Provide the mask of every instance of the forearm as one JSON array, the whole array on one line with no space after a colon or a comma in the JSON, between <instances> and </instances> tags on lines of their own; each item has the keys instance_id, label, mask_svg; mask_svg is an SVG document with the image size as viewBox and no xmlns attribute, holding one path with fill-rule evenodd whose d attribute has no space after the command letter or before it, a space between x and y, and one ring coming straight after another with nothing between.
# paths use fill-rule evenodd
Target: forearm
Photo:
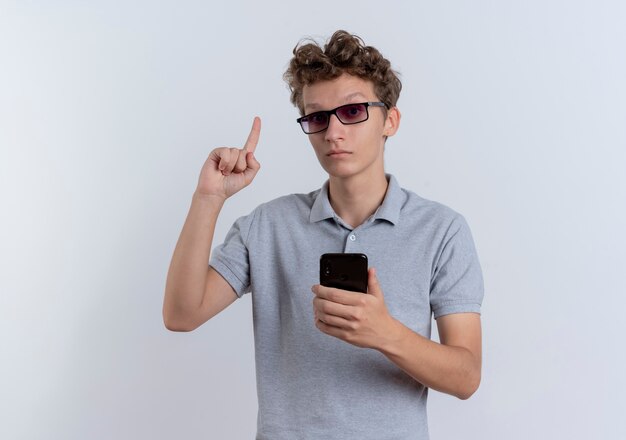
<instances>
[{"instance_id":1,"label":"forearm","mask_svg":"<svg viewBox=\"0 0 626 440\"><path fill-rule=\"evenodd\" d=\"M475 392L480 382L481 360L476 358L471 351L465 348L445 345L432 341L416 333L398 321L394 319L394 328L390 333L390 338L379 350L389 359L421 384L438 391L453 395L461 399L467 399Z\"/></svg>"},{"instance_id":2,"label":"forearm","mask_svg":"<svg viewBox=\"0 0 626 440\"><path fill-rule=\"evenodd\" d=\"M167 277L163 310L163 315L165 322L173 322L188 315L199 308L205 288L209 260L216 222L224 202L222 198L201 196L194 192L190 209L173 254Z\"/></svg>"}]
</instances>

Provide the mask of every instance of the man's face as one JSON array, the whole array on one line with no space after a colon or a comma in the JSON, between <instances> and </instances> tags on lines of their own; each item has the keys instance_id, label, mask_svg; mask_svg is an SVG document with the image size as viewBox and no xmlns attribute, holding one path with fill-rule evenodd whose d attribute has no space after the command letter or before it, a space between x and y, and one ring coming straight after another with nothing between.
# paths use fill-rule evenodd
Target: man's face
<instances>
[{"instance_id":1,"label":"man's face","mask_svg":"<svg viewBox=\"0 0 626 440\"><path fill-rule=\"evenodd\" d=\"M343 125L334 114L330 117L329 126L325 131L308 135L320 163L326 172L332 177L347 178L355 176L374 176L378 173L384 173L383 156L385 136L390 136L395 133L399 119L399 113L396 108L391 109L385 118L385 109L381 107L368 107L369 119L363 122L352 125ZM333 80L319 82L303 87L303 101L305 114L323 110L330 110L345 104L380 101L374 92L373 83L351 75L345 74Z\"/></svg>"}]
</instances>

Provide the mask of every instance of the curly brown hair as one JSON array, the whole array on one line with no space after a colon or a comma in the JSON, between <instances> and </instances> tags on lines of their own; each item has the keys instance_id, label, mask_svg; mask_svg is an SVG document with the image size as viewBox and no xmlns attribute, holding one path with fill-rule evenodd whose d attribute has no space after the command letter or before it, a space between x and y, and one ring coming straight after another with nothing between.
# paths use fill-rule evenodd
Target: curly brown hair
<instances>
[{"instance_id":1,"label":"curly brown hair","mask_svg":"<svg viewBox=\"0 0 626 440\"><path fill-rule=\"evenodd\" d=\"M372 82L377 96L389 109L396 105L402 86L396 71L392 70L390 62L375 48L371 46L366 46L361 38L342 30L338 30L331 37L323 48L313 40L309 38L300 41L293 50L294 55L283 77L287 83L291 92L291 102L300 109L300 114L304 115L304 105L302 95L304 86L320 81L335 79L344 73L352 75Z\"/></svg>"}]
</instances>

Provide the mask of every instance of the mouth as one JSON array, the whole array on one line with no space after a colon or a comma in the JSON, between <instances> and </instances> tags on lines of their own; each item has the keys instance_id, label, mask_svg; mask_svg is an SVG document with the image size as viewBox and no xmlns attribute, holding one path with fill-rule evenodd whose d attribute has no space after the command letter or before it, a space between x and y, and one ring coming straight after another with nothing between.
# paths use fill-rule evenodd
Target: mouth
<instances>
[{"instance_id":1,"label":"mouth","mask_svg":"<svg viewBox=\"0 0 626 440\"><path fill-rule=\"evenodd\" d=\"M346 156L353 153L343 150L333 150L328 153L327 154L328 157L341 157Z\"/></svg>"}]
</instances>

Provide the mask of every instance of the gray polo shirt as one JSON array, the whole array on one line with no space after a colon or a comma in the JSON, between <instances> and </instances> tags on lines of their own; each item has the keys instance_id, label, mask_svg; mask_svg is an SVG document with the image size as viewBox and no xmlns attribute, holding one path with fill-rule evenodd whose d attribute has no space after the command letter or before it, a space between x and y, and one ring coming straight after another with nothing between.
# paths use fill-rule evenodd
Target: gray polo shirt
<instances>
[{"instance_id":1,"label":"gray polo shirt","mask_svg":"<svg viewBox=\"0 0 626 440\"><path fill-rule=\"evenodd\" d=\"M320 189L307 194L291 194L260 205L251 213L235 222L222 245L215 248L210 263L230 284L239 296L252 292L258 403L257 439L360 439L428 439L426 404L428 389L416 381L376 350L360 348L323 333L315 327L311 287L319 282L319 258L323 253L356 252L368 255L370 267L375 267L389 313L412 330L428 338L431 334L431 318L458 312L480 312L483 295L483 278L469 227L463 217L449 208L401 188L393 176L387 175L389 186L383 202L377 211L361 225L353 229L341 220L333 210L328 200L328 182Z\"/></svg>"}]
</instances>

